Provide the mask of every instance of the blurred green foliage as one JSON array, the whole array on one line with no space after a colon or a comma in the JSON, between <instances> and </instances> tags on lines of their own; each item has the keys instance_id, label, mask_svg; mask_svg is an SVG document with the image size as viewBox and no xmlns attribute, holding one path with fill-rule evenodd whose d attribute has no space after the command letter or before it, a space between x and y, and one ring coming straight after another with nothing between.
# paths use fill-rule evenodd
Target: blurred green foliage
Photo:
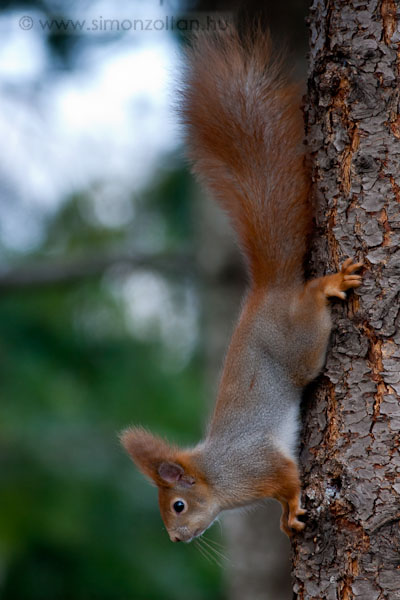
<instances>
[{"instance_id":1,"label":"blurred green foliage","mask_svg":"<svg viewBox=\"0 0 400 600\"><path fill-rule=\"evenodd\" d=\"M5 600L188 600L220 598L220 575L217 567L205 561L193 545L171 545L159 515L156 491L136 471L118 444L117 431L132 423L141 423L183 444L198 440L205 419L201 356L197 350L183 369L172 371L164 366L162 342L155 333L147 339L137 340L127 325L123 301L107 284L107 275L67 285L49 286L4 294L0 298L0 373L2 393L0 429L1 492L0 497L0 599ZM85 218L84 207L91 198L87 195L72 197L50 221L41 247L35 250L34 257L49 260L60 255L60 237L63 256L84 257L85 253L112 247L131 237L136 226L131 223L108 229ZM139 202L135 201L135 224L156 215L166 225L165 245L189 244L192 237L189 212L190 184L186 171L170 171ZM167 285L174 289L177 283L166 278Z\"/></svg>"},{"instance_id":2,"label":"blurred green foliage","mask_svg":"<svg viewBox=\"0 0 400 600\"><path fill-rule=\"evenodd\" d=\"M0 295L0 370L1 392L0 429L0 600L216 600L222 597L220 568L206 561L193 545L171 543L159 515L156 492L135 469L119 445L118 431L130 424L142 424L178 443L189 444L198 440L205 421L205 394L200 339L196 339L188 361L174 362L174 339L166 346L158 324L148 328L147 335L137 335L127 316L126 298L120 291L131 274L129 265L116 265L100 275L61 285L34 286ZM56 212L48 215L40 245L20 256L0 243L1 261L13 265L42 261L84 260L102 253L168 252L190 250L193 237L191 214L191 178L174 157L166 157L149 188L131 199L127 190L124 199L127 218L112 226L96 217L96 206L105 181L65 200ZM51 78L51 69L69 71L81 67L80 58L85 45L113 43L112 34L103 38L42 31L43 41L51 59L45 77ZM46 18L66 17L77 4L56 0L8 0L0 3L0 13L40 14ZM198 297L193 275L175 273L174 278L156 272L168 289L177 311L188 289ZM28 218L21 226L30 227Z\"/></svg>"}]
</instances>

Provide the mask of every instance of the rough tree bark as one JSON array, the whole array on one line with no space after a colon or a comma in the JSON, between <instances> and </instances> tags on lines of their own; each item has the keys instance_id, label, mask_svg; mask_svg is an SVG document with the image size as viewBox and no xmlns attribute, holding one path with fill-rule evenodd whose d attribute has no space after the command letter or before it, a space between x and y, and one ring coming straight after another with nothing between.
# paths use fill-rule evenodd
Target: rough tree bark
<instances>
[{"instance_id":1,"label":"rough tree bark","mask_svg":"<svg viewBox=\"0 0 400 600\"><path fill-rule=\"evenodd\" d=\"M400 3L393 0L315 0L311 10L311 57L306 125L312 162L317 211L317 232L312 262L315 274L337 269L346 256L354 256L365 261L364 285L343 304L337 303L334 309L335 325L325 371L315 394L305 403L302 459L304 502L308 511L307 528L294 542L295 591L299 600L400 599L400 466L399 443L400 417L400 333L399 328L400 282L400 125L399 96L400 42L399 21Z\"/></svg>"}]
</instances>

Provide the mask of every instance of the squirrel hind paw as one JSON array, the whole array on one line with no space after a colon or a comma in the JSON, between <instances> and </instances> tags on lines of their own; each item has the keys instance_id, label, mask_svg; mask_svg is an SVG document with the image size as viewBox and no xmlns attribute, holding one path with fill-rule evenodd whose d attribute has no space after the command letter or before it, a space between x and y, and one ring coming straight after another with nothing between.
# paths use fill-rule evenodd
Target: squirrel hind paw
<instances>
[{"instance_id":1,"label":"squirrel hind paw","mask_svg":"<svg viewBox=\"0 0 400 600\"><path fill-rule=\"evenodd\" d=\"M327 297L332 297L334 296L344 300L346 299L346 291L352 288L359 287L362 283L362 276L354 273L363 266L363 262L354 263L352 258L348 258L343 264L340 271L332 275L326 276L325 281L324 292Z\"/></svg>"}]
</instances>

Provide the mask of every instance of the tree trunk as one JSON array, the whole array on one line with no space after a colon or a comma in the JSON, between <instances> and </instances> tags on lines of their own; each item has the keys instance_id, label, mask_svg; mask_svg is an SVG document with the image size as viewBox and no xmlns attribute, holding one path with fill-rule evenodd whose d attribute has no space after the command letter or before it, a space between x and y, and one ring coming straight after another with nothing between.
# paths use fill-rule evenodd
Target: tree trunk
<instances>
[{"instance_id":1,"label":"tree trunk","mask_svg":"<svg viewBox=\"0 0 400 600\"><path fill-rule=\"evenodd\" d=\"M400 49L399 21L400 3L392 0L315 0L311 10L311 58L306 126L312 163L317 213L317 232L312 261L315 275L335 270L349 256L364 260L366 267L363 286L343 304L336 302L333 312L335 324L327 364L316 393L305 404L301 459L305 503L308 513L306 530L294 540L295 591L299 600L400 599L400 458L399 454L400 392L399 272L400 268L400 149L399 81Z\"/></svg>"}]
</instances>

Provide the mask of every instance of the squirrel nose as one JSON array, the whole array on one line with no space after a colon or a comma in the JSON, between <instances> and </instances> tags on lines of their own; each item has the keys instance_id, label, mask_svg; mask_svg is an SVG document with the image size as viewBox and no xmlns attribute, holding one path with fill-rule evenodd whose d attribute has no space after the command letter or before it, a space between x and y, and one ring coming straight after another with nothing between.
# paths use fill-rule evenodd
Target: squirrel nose
<instances>
[{"instance_id":1,"label":"squirrel nose","mask_svg":"<svg viewBox=\"0 0 400 600\"><path fill-rule=\"evenodd\" d=\"M174 542L179 542L182 540L178 537L175 537L174 540Z\"/></svg>"}]
</instances>

